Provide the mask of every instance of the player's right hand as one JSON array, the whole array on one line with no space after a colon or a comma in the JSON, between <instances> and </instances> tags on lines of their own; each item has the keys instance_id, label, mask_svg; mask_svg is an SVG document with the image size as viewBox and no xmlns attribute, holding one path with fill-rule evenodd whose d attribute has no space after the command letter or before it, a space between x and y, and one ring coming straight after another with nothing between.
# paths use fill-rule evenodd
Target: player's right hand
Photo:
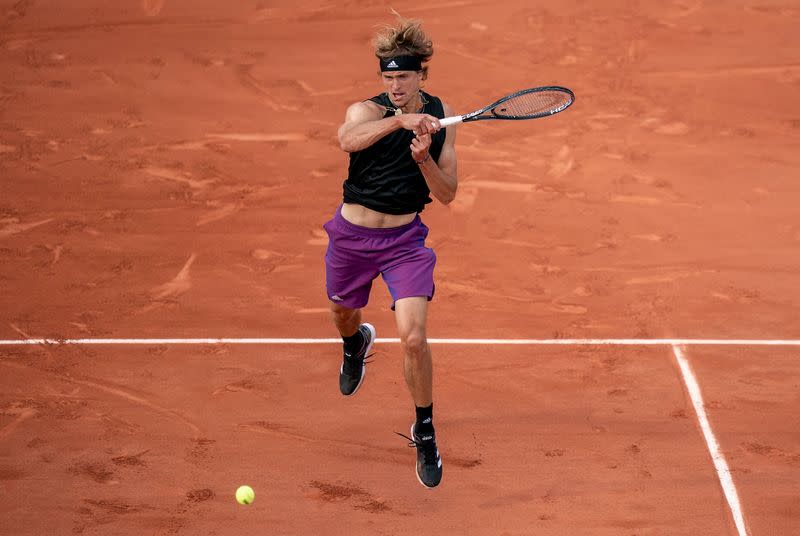
<instances>
[{"instance_id":1,"label":"player's right hand","mask_svg":"<svg viewBox=\"0 0 800 536\"><path fill-rule=\"evenodd\" d=\"M428 114L403 114L399 116L401 127L412 132L417 136L435 133L442 128L437 118Z\"/></svg>"}]
</instances>

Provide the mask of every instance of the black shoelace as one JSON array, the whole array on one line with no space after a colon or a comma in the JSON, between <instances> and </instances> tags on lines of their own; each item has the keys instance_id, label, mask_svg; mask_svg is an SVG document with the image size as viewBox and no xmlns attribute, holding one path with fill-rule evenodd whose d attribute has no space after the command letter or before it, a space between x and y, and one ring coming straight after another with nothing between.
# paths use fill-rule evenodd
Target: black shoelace
<instances>
[{"instance_id":1,"label":"black shoelace","mask_svg":"<svg viewBox=\"0 0 800 536\"><path fill-rule=\"evenodd\" d=\"M408 447L418 448L423 453L423 464L436 464L437 462L435 443L435 439L433 438L427 441L419 441L415 439L398 432L394 433L408 440L409 442Z\"/></svg>"}]
</instances>

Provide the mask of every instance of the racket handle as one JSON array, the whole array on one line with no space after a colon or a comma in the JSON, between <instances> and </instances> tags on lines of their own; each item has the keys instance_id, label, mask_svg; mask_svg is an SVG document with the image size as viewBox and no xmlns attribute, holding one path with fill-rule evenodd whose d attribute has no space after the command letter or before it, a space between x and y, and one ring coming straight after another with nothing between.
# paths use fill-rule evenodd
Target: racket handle
<instances>
[{"instance_id":1,"label":"racket handle","mask_svg":"<svg viewBox=\"0 0 800 536\"><path fill-rule=\"evenodd\" d=\"M459 123L463 120L462 116L454 116L452 117L448 117L438 120L442 128Z\"/></svg>"}]
</instances>

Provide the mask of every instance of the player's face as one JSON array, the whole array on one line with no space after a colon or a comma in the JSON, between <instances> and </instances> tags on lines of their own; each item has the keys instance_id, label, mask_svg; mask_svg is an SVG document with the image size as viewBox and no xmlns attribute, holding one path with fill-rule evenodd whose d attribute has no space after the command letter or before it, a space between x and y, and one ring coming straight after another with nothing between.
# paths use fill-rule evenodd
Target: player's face
<instances>
[{"instance_id":1,"label":"player's face","mask_svg":"<svg viewBox=\"0 0 800 536\"><path fill-rule=\"evenodd\" d=\"M418 95L422 78L422 72L410 71L392 71L381 73L383 83L390 98L394 105L398 107L403 107Z\"/></svg>"}]
</instances>

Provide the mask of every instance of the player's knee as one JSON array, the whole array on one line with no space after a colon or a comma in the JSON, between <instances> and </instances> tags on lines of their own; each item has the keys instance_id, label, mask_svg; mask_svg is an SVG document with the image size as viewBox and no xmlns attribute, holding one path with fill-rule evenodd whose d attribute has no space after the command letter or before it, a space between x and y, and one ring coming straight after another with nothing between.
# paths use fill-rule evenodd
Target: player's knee
<instances>
[{"instance_id":1,"label":"player's knee","mask_svg":"<svg viewBox=\"0 0 800 536\"><path fill-rule=\"evenodd\" d=\"M403 337L401 341L404 352L411 357L422 356L427 350L428 346L427 339L422 331L413 331Z\"/></svg>"},{"instance_id":2,"label":"player's knee","mask_svg":"<svg viewBox=\"0 0 800 536\"><path fill-rule=\"evenodd\" d=\"M334 317L338 320L342 321L346 321L350 319L358 313L358 309L352 309L341 306L335 303L331 302L331 312Z\"/></svg>"}]
</instances>

